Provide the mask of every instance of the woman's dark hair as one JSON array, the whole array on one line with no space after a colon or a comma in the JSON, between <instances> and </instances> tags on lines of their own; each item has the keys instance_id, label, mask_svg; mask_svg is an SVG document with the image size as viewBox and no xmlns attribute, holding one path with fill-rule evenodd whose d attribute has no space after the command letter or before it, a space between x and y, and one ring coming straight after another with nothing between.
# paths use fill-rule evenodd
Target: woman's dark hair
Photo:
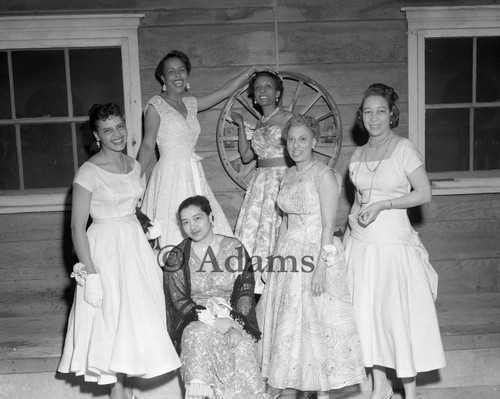
<instances>
[{"instance_id":1,"label":"woman's dark hair","mask_svg":"<svg viewBox=\"0 0 500 399\"><path fill-rule=\"evenodd\" d=\"M255 90L254 86L257 79L262 76L267 76L273 79L275 85L276 91L280 93L279 101L282 98L284 89L283 80L278 74L271 71L265 70L256 73L252 76L249 82L248 91L248 96L254 103L254 107L258 109L258 111L262 113L259 105L255 103Z\"/></svg>"},{"instance_id":2,"label":"woman's dark hair","mask_svg":"<svg viewBox=\"0 0 500 399\"><path fill-rule=\"evenodd\" d=\"M89 116L89 122L92 133L97 131L97 123L100 119L100 121L104 121L111 118L117 116L122 117L121 111L119 106L113 103L108 103L104 104L94 104L90 109L88 114Z\"/></svg>"},{"instance_id":3,"label":"woman's dark hair","mask_svg":"<svg viewBox=\"0 0 500 399\"><path fill-rule=\"evenodd\" d=\"M286 143L288 137L288 133L290 128L298 126L303 126L309 129L312 133L314 139L319 140L320 136L320 128L319 124L316 119L312 117L300 114L296 114L287 121L283 129L282 136Z\"/></svg>"},{"instance_id":4,"label":"woman's dark hair","mask_svg":"<svg viewBox=\"0 0 500 399\"><path fill-rule=\"evenodd\" d=\"M384 98L388 104L389 110L391 114L390 117L390 127L395 128L398 126L400 113L396 103L398 99L398 95L393 88L382 83L374 83L368 87L364 94L363 99L359 108L357 112L357 122L360 127L364 130L366 130L364 126L363 119L363 111L364 103L367 98L371 96L378 96Z\"/></svg>"},{"instance_id":5,"label":"woman's dark hair","mask_svg":"<svg viewBox=\"0 0 500 399\"><path fill-rule=\"evenodd\" d=\"M172 50L160 60L156 69L155 73L155 77L162 86L164 83L162 79L164 67L166 61L171 58L178 58L182 62L183 62L186 68L187 73L189 76L191 69L191 63L189 57L185 53L176 50Z\"/></svg>"},{"instance_id":6,"label":"woman's dark hair","mask_svg":"<svg viewBox=\"0 0 500 399\"><path fill-rule=\"evenodd\" d=\"M212 212L212 209L209 201L206 197L199 195L195 195L197 196L192 196L187 198L180 203L178 210L178 216L180 220L180 217L181 211L191 206L195 206L199 207L208 217Z\"/></svg>"}]
</instances>

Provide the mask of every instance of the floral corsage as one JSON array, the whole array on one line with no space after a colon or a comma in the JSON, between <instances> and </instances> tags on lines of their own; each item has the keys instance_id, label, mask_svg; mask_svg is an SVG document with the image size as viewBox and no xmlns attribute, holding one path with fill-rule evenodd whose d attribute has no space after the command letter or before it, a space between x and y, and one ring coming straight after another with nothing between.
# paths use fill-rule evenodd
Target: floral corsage
<instances>
[{"instance_id":1,"label":"floral corsage","mask_svg":"<svg viewBox=\"0 0 500 399\"><path fill-rule=\"evenodd\" d=\"M217 318L221 317L226 318L231 318L230 314L232 309L232 307L222 298L218 297L214 297L209 299L206 305L205 309L198 311L198 320L203 323L212 326Z\"/></svg>"},{"instance_id":2,"label":"floral corsage","mask_svg":"<svg viewBox=\"0 0 500 399\"><path fill-rule=\"evenodd\" d=\"M138 208L136 208L136 216L139 221L148 240L151 241L157 238L161 235L162 231L161 227L161 223L156 219L152 220Z\"/></svg>"},{"instance_id":3,"label":"floral corsage","mask_svg":"<svg viewBox=\"0 0 500 399\"><path fill-rule=\"evenodd\" d=\"M334 264L336 260L337 254L337 248L332 244L328 244L330 245L325 245L322 250L320 256L320 260L324 261L325 262L327 267L332 267Z\"/></svg>"},{"instance_id":4,"label":"floral corsage","mask_svg":"<svg viewBox=\"0 0 500 399\"><path fill-rule=\"evenodd\" d=\"M70 275L71 278L75 278L76 281L78 285L83 286L84 282L87 277L89 273L85 270L85 266L83 263L79 262L73 266L73 271Z\"/></svg>"}]
</instances>

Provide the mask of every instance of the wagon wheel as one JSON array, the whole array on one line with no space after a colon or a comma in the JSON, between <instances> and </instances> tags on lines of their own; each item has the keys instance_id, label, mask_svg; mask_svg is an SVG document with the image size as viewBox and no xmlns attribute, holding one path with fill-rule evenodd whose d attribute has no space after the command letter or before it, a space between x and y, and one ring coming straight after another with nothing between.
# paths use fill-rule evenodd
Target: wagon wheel
<instances>
[{"instance_id":1,"label":"wagon wheel","mask_svg":"<svg viewBox=\"0 0 500 399\"><path fill-rule=\"evenodd\" d=\"M314 157L319 160L333 167L337 161L340 154L342 138L342 130L340 116L334 100L326 90L313 80L303 75L293 72L280 72L284 85L284 90L280 106L295 113L299 113L314 117L319 123L321 132L320 139L314 150ZM255 125L260 118L260 114L254 109L248 96L248 84L244 84L229 99L219 117L216 134L218 152L224 168L229 175L241 188L246 189L256 167L256 159L247 164L243 164L238 151L238 131L237 126L227 120L233 111L240 113L246 122Z\"/></svg>"}]
</instances>

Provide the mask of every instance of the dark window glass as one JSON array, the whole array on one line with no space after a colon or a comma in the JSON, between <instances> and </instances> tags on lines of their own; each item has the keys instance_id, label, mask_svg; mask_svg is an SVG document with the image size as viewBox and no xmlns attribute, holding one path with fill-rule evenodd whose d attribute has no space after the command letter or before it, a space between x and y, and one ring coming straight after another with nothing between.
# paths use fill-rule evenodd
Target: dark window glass
<instances>
[{"instance_id":1,"label":"dark window glass","mask_svg":"<svg viewBox=\"0 0 500 399\"><path fill-rule=\"evenodd\" d=\"M120 106L123 114L123 85L121 52L121 48L104 48L100 49L91 49L69 50L74 112L74 116L86 116L91 106L97 103L104 103L113 102Z\"/></svg>"},{"instance_id":2,"label":"dark window glass","mask_svg":"<svg viewBox=\"0 0 500 399\"><path fill-rule=\"evenodd\" d=\"M477 38L477 87L476 102L500 102L500 37Z\"/></svg>"},{"instance_id":3,"label":"dark window glass","mask_svg":"<svg viewBox=\"0 0 500 399\"><path fill-rule=\"evenodd\" d=\"M72 142L71 129L71 124L41 124L39 125L27 125L21 126L21 139L23 162L25 189L56 187L70 187L74 173Z\"/></svg>"},{"instance_id":4,"label":"dark window glass","mask_svg":"<svg viewBox=\"0 0 500 399\"><path fill-rule=\"evenodd\" d=\"M426 168L428 172L461 171L469 170L469 109L443 109L439 110L431 109L426 111L425 141L426 153Z\"/></svg>"},{"instance_id":5,"label":"dark window glass","mask_svg":"<svg viewBox=\"0 0 500 399\"><path fill-rule=\"evenodd\" d=\"M9 78L7 58L7 52L0 52L0 119L11 119L11 102L10 91Z\"/></svg>"},{"instance_id":6,"label":"dark window glass","mask_svg":"<svg viewBox=\"0 0 500 399\"><path fill-rule=\"evenodd\" d=\"M481 170L500 169L500 108L480 108L474 110L474 170Z\"/></svg>"},{"instance_id":7,"label":"dark window glass","mask_svg":"<svg viewBox=\"0 0 500 399\"><path fill-rule=\"evenodd\" d=\"M41 51L12 51L12 57L16 111L17 118L30 117L47 117L68 116L67 93L64 54L64 50L45 50Z\"/></svg>"},{"instance_id":8,"label":"dark window glass","mask_svg":"<svg viewBox=\"0 0 500 399\"><path fill-rule=\"evenodd\" d=\"M19 171L15 131L14 126L0 126L0 190L16 190L20 188L19 181Z\"/></svg>"},{"instance_id":9,"label":"dark window glass","mask_svg":"<svg viewBox=\"0 0 500 399\"><path fill-rule=\"evenodd\" d=\"M426 39L425 48L425 90L426 104L472 103L472 69L473 43L472 38L458 38L448 39Z\"/></svg>"},{"instance_id":10,"label":"dark window glass","mask_svg":"<svg viewBox=\"0 0 500 399\"><path fill-rule=\"evenodd\" d=\"M95 139L90 129L89 122L83 123L76 123L77 150L78 158L78 166L80 166L99 150L96 144Z\"/></svg>"}]
</instances>

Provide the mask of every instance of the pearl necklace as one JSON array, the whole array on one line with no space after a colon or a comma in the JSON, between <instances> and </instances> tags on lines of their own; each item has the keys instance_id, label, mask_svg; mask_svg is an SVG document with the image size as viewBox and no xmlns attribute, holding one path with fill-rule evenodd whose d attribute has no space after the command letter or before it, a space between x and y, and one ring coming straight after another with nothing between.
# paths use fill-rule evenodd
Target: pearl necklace
<instances>
[{"instance_id":1,"label":"pearl necklace","mask_svg":"<svg viewBox=\"0 0 500 399\"><path fill-rule=\"evenodd\" d=\"M261 118L261 122L264 123L265 123L271 118L278 112L280 108L278 107L276 108L275 108L273 112L269 115L266 117L264 114Z\"/></svg>"},{"instance_id":2,"label":"pearl necklace","mask_svg":"<svg viewBox=\"0 0 500 399\"><path fill-rule=\"evenodd\" d=\"M366 159L367 147L366 145L363 149L363 153L358 166L354 180L354 184L356 188L356 191L360 205L363 206L370 202L373 188L374 179L377 171L386 154L394 136L395 135L391 132L388 139L384 139L386 146L382 155L380 159L373 170L370 168ZM358 187L358 176L360 168L363 162L366 166L367 170L372 173L372 177L368 194L368 199L365 201L363 201L362 196L362 191Z\"/></svg>"},{"instance_id":3,"label":"pearl necklace","mask_svg":"<svg viewBox=\"0 0 500 399\"><path fill-rule=\"evenodd\" d=\"M370 136L369 140L368 141L368 145L371 147L377 148L383 145L392 138L394 132L390 131L389 130L389 134L383 139L380 142L376 143L373 141L373 137Z\"/></svg>"}]
</instances>

